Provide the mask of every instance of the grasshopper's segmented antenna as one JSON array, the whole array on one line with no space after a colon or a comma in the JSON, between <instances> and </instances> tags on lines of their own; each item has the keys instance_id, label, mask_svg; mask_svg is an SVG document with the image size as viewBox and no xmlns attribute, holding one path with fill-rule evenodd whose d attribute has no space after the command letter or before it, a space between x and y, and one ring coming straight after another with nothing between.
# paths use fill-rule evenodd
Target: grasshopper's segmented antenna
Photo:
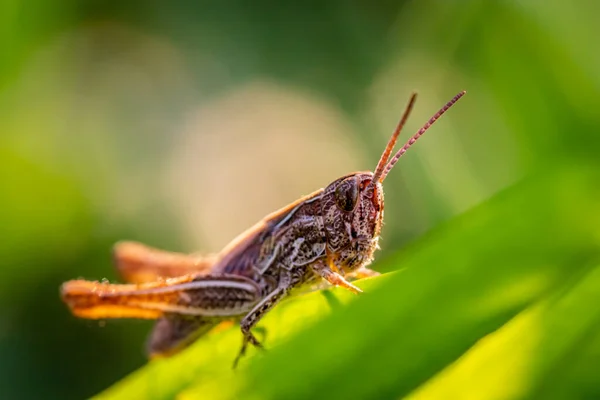
<instances>
[{"instance_id":1,"label":"grasshopper's segmented antenna","mask_svg":"<svg viewBox=\"0 0 600 400\"><path fill-rule=\"evenodd\" d=\"M379 180L389 159L390 155L394 148L400 133L405 124L412 109L416 100L417 93L413 92L402 116L397 126L389 140L383 153L382 154L374 172L372 182L373 184Z\"/></svg>"},{"instance_id":2,"label":"grasshopper's segmented antenna","mask_svg":"<svg viewBox=\"0 0 600 400\"><path fill-rule=\"evenodd\" d=\"M466 93L466 91L461 91L434 115L429 120L421 129L409 139L403 147L398 150L398 151L386 166L378 182L383 182L383 181L402 155L404 155L406 152L436 121Z\"/></svg>"}]
</instances>

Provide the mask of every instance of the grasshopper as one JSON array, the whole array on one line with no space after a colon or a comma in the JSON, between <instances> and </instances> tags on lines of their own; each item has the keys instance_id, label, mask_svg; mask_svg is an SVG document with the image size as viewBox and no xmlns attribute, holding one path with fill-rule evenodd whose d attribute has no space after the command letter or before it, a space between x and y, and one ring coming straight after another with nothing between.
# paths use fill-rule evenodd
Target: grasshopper
<instances>
[{"instance_id":1,"label":"grasshopper","mask_svg":"<svg viewBox=\"0 0 600 400\"><path fill-rule=\"evenodd\" d=\"M398 125L389 140L374 171L351 173L267 216L236 238L219 253L206 256L192 255L162 251L134 242L119 242L113 248L114 261L121 275L130 284L112 284L104 282L77 280L65 282L61 288L62 299L76 316L90 319L121 318L158 319L147 341L147 351L150 357L171 355L183 349L223 321L239 321L243 337L242 346L234 362L234 367L249 345L263 347L251 331L265 314L295 289L324 281L357 293L362 291L346 279L375 275L367 266L372 262L378 243L384 212L383 181L399 159L435 121L467 92L462 91L445 105L390 158L399 135L416 101L416 93L412 94Z\"/></svg>"}]
</instances>

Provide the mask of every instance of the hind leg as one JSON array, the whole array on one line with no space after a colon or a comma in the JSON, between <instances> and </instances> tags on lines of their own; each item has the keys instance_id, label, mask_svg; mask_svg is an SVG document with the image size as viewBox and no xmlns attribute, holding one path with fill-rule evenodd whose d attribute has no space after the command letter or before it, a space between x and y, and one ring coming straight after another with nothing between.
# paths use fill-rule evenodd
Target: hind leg
<instances>
[{"instance_id":1,"label":"hind leg","mask_svg":"<svg viewBox=\"0 0 600 400\"><path fill-rule=\"evenodd\" d=\"M208 255L186 254L166 251L150 247L137 242L123 241L114 245L113 250L113 259L118 271L125 281L132 283L143 283L156 281L162 278L170 278L190 274L209 274L216 259L216 255Z\"/></svg>"}]
</instances>

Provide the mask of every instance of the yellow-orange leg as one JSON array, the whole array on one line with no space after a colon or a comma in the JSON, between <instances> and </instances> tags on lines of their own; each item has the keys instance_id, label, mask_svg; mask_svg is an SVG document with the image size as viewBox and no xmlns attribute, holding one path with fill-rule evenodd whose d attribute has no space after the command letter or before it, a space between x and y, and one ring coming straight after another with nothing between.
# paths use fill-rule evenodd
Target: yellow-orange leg
<instances>
[{"instance_id":1,"label":"yellow-orange leg","mask_svg":"<svg viewBox=\"0 0 600 400\"><path fill-rule=\"evenodd\" d=\"M113 256L114 262L120 274L125 281L132 283L144 283L153 282L163 278L170 278L193 274L210 274L213 265L217 257L216 255L209 255L203 256L192 254L186 254L166 251L153 248L137 242L125 241L116 243L113 249Z\"/></svg>"},{"instance_id":2,"label":"yellow-orange leg","mask_svg":"<svg viewBox=\"0 0 600 400\"><path fill-rule=\"evenodd\" d=\"M317 263L311 266L314 272L326 280L332 285L341 287L346 289L356 294L362 293L362 290L349 282L342 276L339 273L335 272L328 266L323 263Z\"/></svg>"},{"instance_id":3,"label":"yellow-orange leg","mask_svg":"<svg viewBox=\"0 0 600 400\"><path fill-rule=\"evenodd\" d=\"M346 277L352 279L360 279L378 276L382 274L378 272L370 269L366 267L362 267L357 270L346 274Z\"/></svg>"},{"instance_id":4,"label":"yellow-orange leg","mask_svg":"<svg viewBox=\"0 0 600 400\"><path fill-rule=\"evenodd\" d=\"M260 289L255 282L245 277L232 275L207 276L203 275L197 276L190 275L146 284L112 284L79 280L66 282L62 287L62 299L76 316L93 319L110 318L135 318L156 319L166 313L192 316L213 317L230 317L244 315L260 300Z\"/></svg>"}]
</instances>

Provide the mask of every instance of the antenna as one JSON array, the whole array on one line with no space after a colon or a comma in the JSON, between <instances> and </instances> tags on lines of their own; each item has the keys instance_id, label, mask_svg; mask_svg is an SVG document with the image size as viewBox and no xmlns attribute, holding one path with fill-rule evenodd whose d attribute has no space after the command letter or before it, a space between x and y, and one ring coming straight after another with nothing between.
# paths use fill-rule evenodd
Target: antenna
<instances>
[{"instance_id":1,"label":"antenna","mask_svg":"<svg viewBox=\"0 0 600 400\"><path fill-rule=\"evenodd\" d=\"M402 116L397 126L389 140L383 153L382 154L374 172L373 178L371 182L373 184L378 181L382 174L384 170L385 166L389 159L391 153L395 145L401 131L404 126L413 107L417 97L417 93L413 92Z\"/></svg>"},{"instance_id":2,"label":"antenna","mask_svg":"<svg viewBox=\"0 0 600 400\"><path fill-rule=\"evenodd\" d=\"M383 181L402 155L404 155L406 152L436 121L466 93L464 90L459 93L443 107L433 116L429 120L422 128L409 139L403 147L398 150L398 151L385 167L385 169L381 175L379 182L383 182Z\"/></svg>"}]
</instances>

